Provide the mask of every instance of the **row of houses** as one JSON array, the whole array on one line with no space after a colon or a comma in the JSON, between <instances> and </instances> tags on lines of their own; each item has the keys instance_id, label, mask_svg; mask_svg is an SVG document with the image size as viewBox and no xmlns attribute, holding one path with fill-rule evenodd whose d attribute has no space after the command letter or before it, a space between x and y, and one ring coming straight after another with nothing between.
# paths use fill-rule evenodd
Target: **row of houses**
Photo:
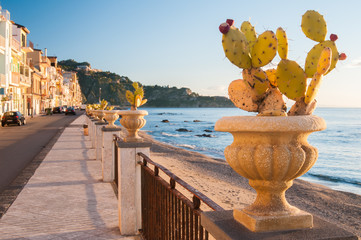
<instances>
[{"instance_id":1,"label":"row of houses","mask_svg":"<svg viewBox=\"0 0 361 240\"><path fill-rule=\"evenodd\" d=\"M57 56L47 56L47 49L42 50L34 48L34 44L28 40L29 29L22 25L16 23L10 19L10 12L0 7L0 101L0 116L7 111L19 111L26 116L34 116L44 112L46 108L52 108L56 106L77 106L81 105L81 92L76 73L65 71L58 67Z\"/></svg>"}]
</instances>

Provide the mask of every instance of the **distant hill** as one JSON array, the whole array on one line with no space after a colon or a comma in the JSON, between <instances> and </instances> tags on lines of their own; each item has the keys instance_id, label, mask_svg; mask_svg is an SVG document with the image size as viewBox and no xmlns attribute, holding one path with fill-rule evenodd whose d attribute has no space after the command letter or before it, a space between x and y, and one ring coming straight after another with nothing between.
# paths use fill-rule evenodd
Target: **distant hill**
<instances>
[{"instance_id":1,"label":"distant hill","mask_svg":"<svg viewBox=\"0 0 361 240\"><path fill-rule=\"evenodd\" d=\"M125 94L126 90L130 90L133 91L132 82L128 77L109 72L97 71L88 71L78 68L80 66L90 66L89 62L81 62L79 63L71 59L67 60L59 61L58 64L64 70L77 72L79 82L83 96L83 103L95 103L99 101L100 87L101 89L101 98L106 100L113 105L128 106L130 104L126 101ZM215 97L203 96L193 92L188 88L180 88L164 86L149 86L143 85L145 93L145 98L149 100L143 107L234 107L233 103L228 98L219 96Z\"/></svg>"}]
</instances>

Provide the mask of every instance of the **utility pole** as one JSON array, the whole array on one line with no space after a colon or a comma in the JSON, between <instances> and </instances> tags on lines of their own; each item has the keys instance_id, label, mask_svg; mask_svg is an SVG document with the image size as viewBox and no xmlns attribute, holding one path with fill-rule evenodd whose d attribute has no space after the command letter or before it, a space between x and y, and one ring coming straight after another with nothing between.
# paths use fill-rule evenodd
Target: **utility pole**
<instances>
[{"instance_id":1,"label":"utility pole","mask_svg":"<svg viewBox=\"0 0 361 240\"><path fill-rule=\"evenodd\" d=\"M101 88L99 88L99 105L101 102Z\"/></svg>"}]
</instances>

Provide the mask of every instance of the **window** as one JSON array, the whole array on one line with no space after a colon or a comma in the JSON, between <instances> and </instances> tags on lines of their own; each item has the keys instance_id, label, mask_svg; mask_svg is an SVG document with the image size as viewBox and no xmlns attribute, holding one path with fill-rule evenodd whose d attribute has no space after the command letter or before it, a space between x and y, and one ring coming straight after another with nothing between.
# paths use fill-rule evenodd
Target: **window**
<instances>
[{"instance_id":1,"label":"window","mask_svg":"<svg viewBox=\"0 0 361 240\"><path fill-rule=\"evenodd\" d=\"M22 38L21 45L22 47L26 47L26 38L25 34L22 34Z\"/></svg>"}]
</instances>

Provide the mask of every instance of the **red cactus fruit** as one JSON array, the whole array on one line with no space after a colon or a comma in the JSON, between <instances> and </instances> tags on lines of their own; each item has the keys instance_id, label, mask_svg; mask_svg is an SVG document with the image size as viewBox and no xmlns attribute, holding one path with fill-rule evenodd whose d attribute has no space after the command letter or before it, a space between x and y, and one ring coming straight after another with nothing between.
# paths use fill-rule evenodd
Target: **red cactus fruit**
<instances>
[{"instance_id":1,"label":"red cactus fruit","mask_svg":"<svg viewBox=\"0 0 361 240\"><path fill-rule=\"evenodd\" d=\"M219 29L222 34L226 34L229 30L230 29L230 25L227 23L222 23L219 27Z\"/></svg>"},{"instance_id":2,"label":"red cactus fruit","mask_svg":"<svg viewBox=\"0 0 361 240\"><path fill-rule=\"evenodd\" d=\"M331 34L330 37L331 42L332 41L336 41L338 38L339 37L335 34Z\"/></svg>"},{"instance_id":3,"label":"red cactus fruit","mask_svg":"<svg viewBox=\"0 0 361 240\"><path fill-rule=\"evenodd\" d=\"M227 19L226 22L227 23L231 26L233 26L234 22L234 20L232 19Z\"/></svg>"},{"instance_id":4,"label":"red cactus fruit","mask_svg":"<svg viewBox=\"0 0 361 240\"><path fill-rule=\"evenodd\" d=\"M345 53L341 53L339 56L339 60L345 60L347 57Z\"/></svg>"}]
</instances>

